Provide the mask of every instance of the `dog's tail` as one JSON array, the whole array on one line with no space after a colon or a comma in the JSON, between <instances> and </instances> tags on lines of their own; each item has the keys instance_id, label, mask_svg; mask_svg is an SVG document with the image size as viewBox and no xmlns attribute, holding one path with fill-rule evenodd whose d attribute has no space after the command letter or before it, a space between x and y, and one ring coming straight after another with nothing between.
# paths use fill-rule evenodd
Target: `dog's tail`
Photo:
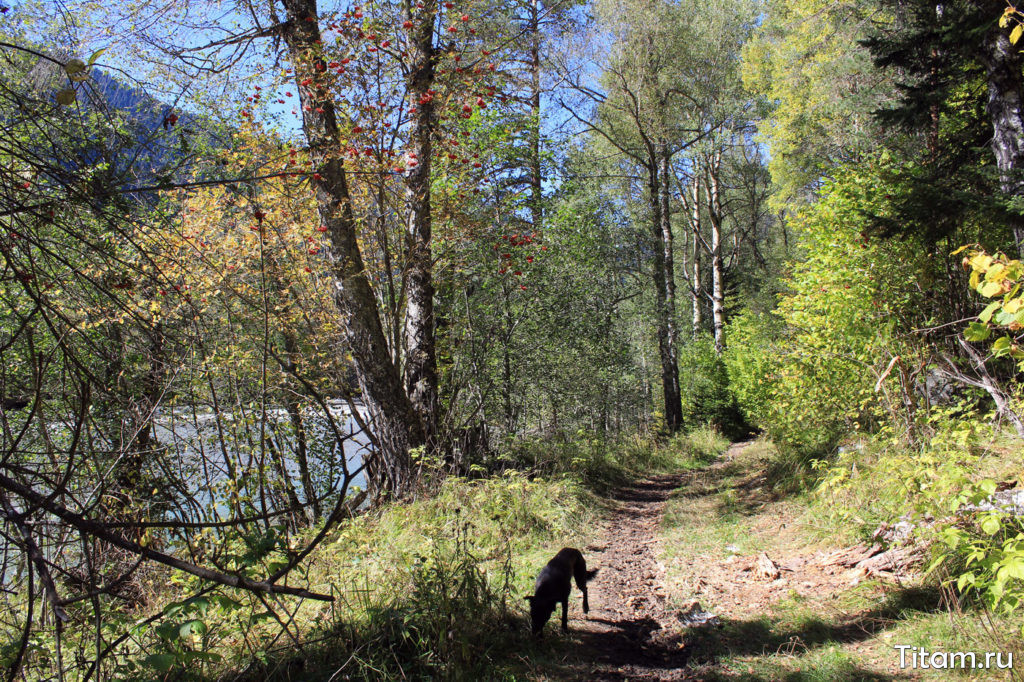
<instances>
[{"instance_id":1,"label":"dog's tail","mask_svg":"<svg viewBox=\"0 0 1024 682\"><path fill-rule=\"evenodd\" d=\"M599 569L595 569L591 570L585 571L584 582L588 582L592 580L597 574Z\"/></svg>"}]
</instances>

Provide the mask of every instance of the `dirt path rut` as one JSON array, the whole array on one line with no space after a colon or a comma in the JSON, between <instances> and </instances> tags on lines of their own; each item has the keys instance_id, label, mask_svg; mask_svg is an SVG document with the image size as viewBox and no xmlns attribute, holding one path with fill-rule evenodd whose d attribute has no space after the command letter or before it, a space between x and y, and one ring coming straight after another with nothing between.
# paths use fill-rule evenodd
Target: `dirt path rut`
<instances>
[{"instance_id":1,"label":"dirt path rut","mask_svg":"<svg viewBox=\"0 0 1024 682\"><path fill-rule=\"evenodd\" d=\"M587 547L584 552L589 565L599 568L599 573L590 586L591 611L588 617L576 610L570 626L581 643L575 653L576 662L574 678L580 680L648 680L671 681L688 679L685 668L688 657L675 616L668 612L663 582L664 571L657 561L656 535L664 506L671 493L686 481L687 473L653 477L619 490L611 496L614 507L601 542Z\"/></svg>"}]
</instances>

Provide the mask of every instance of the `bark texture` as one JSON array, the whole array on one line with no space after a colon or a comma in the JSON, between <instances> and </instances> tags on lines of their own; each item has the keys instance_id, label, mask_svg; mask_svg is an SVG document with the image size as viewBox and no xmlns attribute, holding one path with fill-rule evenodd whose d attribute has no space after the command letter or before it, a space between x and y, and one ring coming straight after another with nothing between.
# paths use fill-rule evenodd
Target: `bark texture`
<instances>
[{"instance_id":1,"label":"bark texture","mask_svg":"<svg viewBox=\"0 0 1024 682\"><path fill-rule=\"evenodd\" d=\"M436 124L435 109L430 92L435 78L433 30L437 4L430 2L414 16L412 3L406 1L405 18L414 25L408 31L411 66L407 79L411 116L407 164L409 168L405 175L407 214L407 278L405 332L405 385L413 408L419 420L428 444L433 447L437 430L438 386L435 340L434 288L432 275L431 230L431 177L432 141Z\"/></svg>"},{"instance_id":2,"label":"bark texture","mask_svg":"<svg viewBox=\"0 0 1024 682\"><path fill-rule=\"evenodd\" d=\"M691 291L692 313L692 333L694 340L699 336L703 322L702 317L702 303L701 298L703 294L701 280L701 255L702 251L701 238L700 185L699 175L695 169L692 187L691 225L692 231L692 254Z\"/></svg>"},{"instance_id":3,"label":"bark texture","mask_svg":"<svg viewBox=\"0 0 1024 682\"><path fill-rule=\"evenodd\" d=\"M987 109L993 129L992 147L1000 177L1001 190L1010 198L1024 200L1024 96L1024 87L1018 50L1010 43L1006 30L998 27L993 20L993 27L986 33L982 54L988 85ZM1015 217L1012 228L1019 255L1024 256L1024 217Z\"/></svg>"},{"instance_id":4,"label":"bark texture","mask_svg":"<svg viewBox=\"0 0 1024 682\"><path fill-rule=\"evenodd\" d=\"M708 168L708 200L711 234L710 256L712 273L712 313L715 349L718 354L722 353L725 347L724 332L724 288L722 254L722 221L723 217L719 184L719 172L721 164L721 152L717 151L712 154Z\"/></svg>"}]
</instances>

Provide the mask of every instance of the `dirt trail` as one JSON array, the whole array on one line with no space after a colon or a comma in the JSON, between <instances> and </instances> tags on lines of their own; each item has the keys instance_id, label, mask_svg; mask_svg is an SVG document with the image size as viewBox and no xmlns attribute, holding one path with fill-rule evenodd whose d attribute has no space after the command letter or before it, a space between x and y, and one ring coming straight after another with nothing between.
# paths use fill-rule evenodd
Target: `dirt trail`
<instances>
[{"instance_id":1,"label":"dirt trail","mask_svg":"<svg viewBox=\"0 0 1024 682\"><path fill-rule=\"evenodd\" d=\"M573 653L574 661L568 665L571 676L579 680L649 680L670 681L690 679L685 668L689 654L684 647L678 620L667 609L663 579L664 571L657 561L656 534L664 505L672 492L685 482L690 472L645 479L612 494L613 510L601 542L586 548L584 552L589 565L599 568L599 574L590 586L591 613L584 619L577 603L572 603L570 627L580 643Z\"/></svg>"},{"instance_id":2,"label":"dirt trail","mask_svg":"<svg viewBox=\"0 0 1024 682\"><path fill-rule=\"evenodd\" d=\"M837 599L862 579L822 559L835 549L828 543L808 543L791 519L799 508L774 493L764 470L763 443L735 443L721 457L704 467L642 480L609 495L611 506L600 541L584 548L588 566L600 570L590 587L591 614L582 614L579 595L574 588L570 610L571 642L555 634L549 652L554 655L535 669L537 680L654 681L803 678L802 666L836 665L832 679L893 680L917 677L896 669L887 633L911 612L928 613L935 609L934 598L911 587L899 589L883 599L890 588L865 583L858 598ZM719 627L688 629L680 618L681 604L693 599L716 614ZM759 575L757 560L765 551L774 563L774 576ZM667 532L661 523L670 497L684 502L673 505ZM670 544L662 549L659 538Z\"/></svg>"},{"instance_id":3,"label":"dirt trail","mask_svg":"<svg viewBox=\"0 0 1024 682\"><path fill-rule=\"evenodd\" d=\"M611 681L627 680L673 682L684 680L706 680L717 671L687 640L687 629L678 617L680 605L668 603L665 568L659 561L658 533L667 500L674 494L691 499L696 509L700 500L725 486L735 486L756 498L764 475L755 471L738 480L727 481L750 443L735 443L717 460L705 467L640 480L609 495L612 506L600 541L583 549L589 566L599 568L599 574L590 586L591 613L584 617L575 589L570 611L570 628L577 645L565 650L556 674L548 679ZM746 579L741 562L723 563L709 559L691 565L697 587L688 596L708 600L707 606L724 617L735 616L730 607L744 603L746 611L769 610L784 580L771 583ZM700 587L710 585L711 593ZM699 525L703 519L693 519Z\"/></svg>"}]
</instances>

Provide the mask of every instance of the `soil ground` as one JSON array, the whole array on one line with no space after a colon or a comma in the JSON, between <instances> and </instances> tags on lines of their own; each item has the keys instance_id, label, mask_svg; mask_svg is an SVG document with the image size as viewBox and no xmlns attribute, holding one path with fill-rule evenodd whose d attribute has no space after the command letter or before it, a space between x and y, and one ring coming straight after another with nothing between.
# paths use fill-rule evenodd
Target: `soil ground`
<instances>
[{"instance_id":1,"label":"soil ground","mask_svg":"<svg viewBox=\"0 0 1024 682\"><path fill-rule=\"evenodd\" d=\"M575 646L565 647L563 657L555 662L554 669L537 676L541 679L612 681L617 680L691 680L686 665L689 654L680 628L666 626L672 620L667 605L664 569L658 560L657 537L664 507L671 494L681 486L688 474L675 474L646 479L611 493L609 516L600 541L582 549L589 567L598 567L599 573L589 585L590 614L583 615L579 596L574 587L571 597L569 627ZM548 637L557 632L556 627L548 624ZM558 610L551 622L557 621Z\"/></svg>"}]
</instances>

